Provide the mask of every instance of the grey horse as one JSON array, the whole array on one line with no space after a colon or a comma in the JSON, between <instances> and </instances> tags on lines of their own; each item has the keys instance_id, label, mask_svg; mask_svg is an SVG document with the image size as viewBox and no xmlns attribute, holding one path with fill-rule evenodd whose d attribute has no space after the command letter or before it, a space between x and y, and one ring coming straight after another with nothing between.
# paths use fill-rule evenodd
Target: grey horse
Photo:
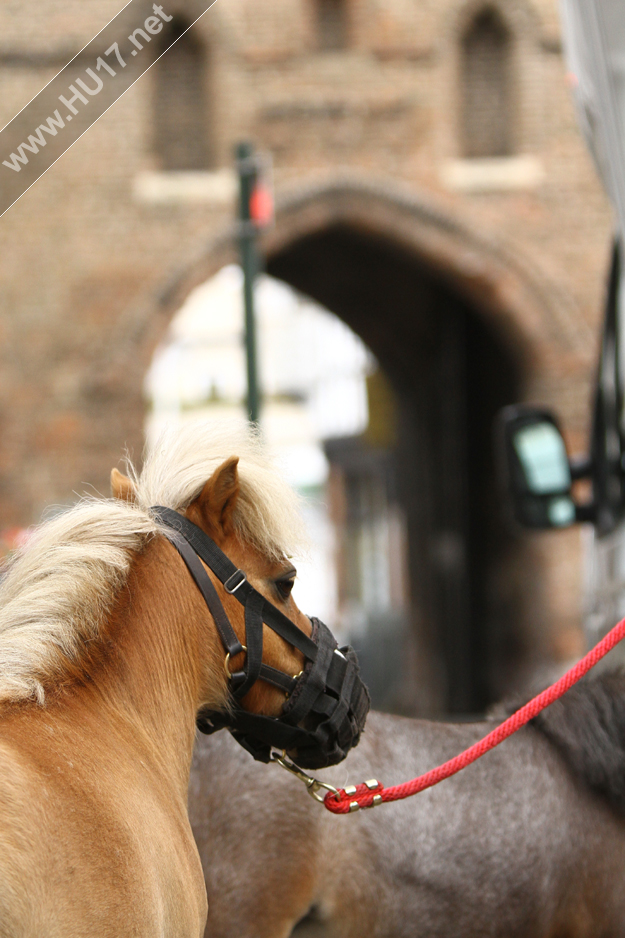
<instances>
[{"instance_id":1,"label":"grey horse","mask_svg":"<svg viewBox=\"0 0 625 938\"><path fill-rule=\"evenodd\" d=\"M311 799L300 783L277 766L258 765L226 732L198 741L189 789L189 810L204 869L210 903L205 935L214 938L439 938L608 938L625 935L625 674L612 672L583 682L528 726L461 773L410 799L337 818ZM340 765L316 774L338 787L376 777L386 785L405 781L450 758L486 734L497 721L457 724L421 721L372 712L360 746Z\"/></svg>"}]
</instances>

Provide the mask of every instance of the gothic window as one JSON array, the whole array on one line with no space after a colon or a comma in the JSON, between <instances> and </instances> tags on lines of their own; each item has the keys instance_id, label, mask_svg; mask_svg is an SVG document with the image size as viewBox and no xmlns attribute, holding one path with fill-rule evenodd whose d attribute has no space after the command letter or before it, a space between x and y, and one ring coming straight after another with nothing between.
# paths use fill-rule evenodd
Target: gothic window
<instances>
[{"instance_id":1,"label":"gothic window","mask_svg":"<svg viewBox=\"0 0 625 938\"><path fill-rule=\"evenodd\" d=\"M183 20L174 18L169 27L173 34L180 37L153 67L155 72L154 111L154 148L162 170L204 170L210 167L210 152L208 136L208 116L206 87L207 75L207 58L205 49L192 30L185 32L187 25Z\"/></svg>"},{"instance_id":2,"label":"gothic window","mask_svg":"<svg viewBox=\"0 0 625 938\"><path fill-rule=\"evenodd\" d=\"M315 0L316 11L317 45L320 50L338 50L346 48L348 43L348 29L347 0Z\"/></svg>"},{"instance_id":3,"label":"gothic window","mask_svg":"<svg viewBox=\"0 0 625 938\"><path fill-rule=\"evenodd\" d=\"M479 12L473 19L464 35L462 43L461 92L461 128L463 155L467 157L496 157L510 155L513 151L513 107L511 83L511 36L497 11L488 7Z\"/></svg>"}]
</instances>

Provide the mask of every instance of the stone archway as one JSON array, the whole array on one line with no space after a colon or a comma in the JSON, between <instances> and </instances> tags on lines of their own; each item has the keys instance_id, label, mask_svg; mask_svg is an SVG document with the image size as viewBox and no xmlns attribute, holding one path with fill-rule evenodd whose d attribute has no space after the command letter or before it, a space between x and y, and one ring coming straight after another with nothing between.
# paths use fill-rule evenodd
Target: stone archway
<instances>
[{"instance_id":1,"label":"stone archway","mask_svg":"<svg viewBox=\"0 0 625 938\"><path fill-rule=\"evenodd\" d=\"M506 533L497 496L491 441L492 420L498 407L543 391L545 372L561 359L583 359L587 338L565 294L505 246L473 231L426 200L378 185L337 180L297 190L279 200L276 227L262 238L268 271L314 297L344 319L370 346L393 381L401 401L402 443L398 450L404 503L408 514L414 639L413 709L425 713L478 711L518 677L528 657L540 658L548 643L537 637L548 616L547 585L536 546ZM190 290L237 256L234 228L212 245L162 293L160 325L144 344L142 358L148 358L156 337Z\"/></svg>"},{"instance_id":2,"label":"stone archway","mask_svg":"<svg viewBox=\"0 0 625 938\"><path fill-rule=\"evenodd\" d=\"M459 293L480 307L483 314L510 345L516 347L530 374L552 343L567 355L584 357L584 349L592 335L575 313L573 299L545 274L530 265L520 252L483 232L476 232L468 220L462 220L424 195L416 196L413 191L376 182L339 179L297 187L277 199L275 228L263 235L262 247L266 256L271 257L288 244L331 225L344 224L388 239L419 258L456 288ZM207 279L223 265L236 259L236 228L232 226L199 253L198 257L163 290L158 304L165 315L180 304L193 287Z\"/></svg>"}]
</instances>

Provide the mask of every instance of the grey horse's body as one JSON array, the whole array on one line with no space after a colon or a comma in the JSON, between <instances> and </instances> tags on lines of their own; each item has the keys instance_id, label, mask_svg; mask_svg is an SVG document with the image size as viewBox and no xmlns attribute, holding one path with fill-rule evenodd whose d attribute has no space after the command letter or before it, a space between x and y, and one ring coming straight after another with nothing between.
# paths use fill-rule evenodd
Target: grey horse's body
<instances>
[{"instance_id":1,"label":"grey horse's body","mask_svg":"<svg viewBox=\"0 0 625 938\"><path fill-rule=\"evenodd\" d=\"M411 799L338 818L313 801L300 783L277 766L257 765L226 732L199 741L191 777L190 814L205 872L209 901L207 937L286 938L290 935L367 938L477 938L608 938L625 935L625 820L605 798L587 787L583 767L572 770L566 762L581 736L565 710L556 714L555 729L527 727L460 774ZM443 724L371 713L363 740L342 765L318 774L339 787L377 776L386 786L407 780L451 757L488 732L494 724ZM572 741L560 732L563 724L574 733ZM601 721L605 714L592 712L587 719ZM587 726L591 749L596 735Z\"/></svg>"}]
</instances>

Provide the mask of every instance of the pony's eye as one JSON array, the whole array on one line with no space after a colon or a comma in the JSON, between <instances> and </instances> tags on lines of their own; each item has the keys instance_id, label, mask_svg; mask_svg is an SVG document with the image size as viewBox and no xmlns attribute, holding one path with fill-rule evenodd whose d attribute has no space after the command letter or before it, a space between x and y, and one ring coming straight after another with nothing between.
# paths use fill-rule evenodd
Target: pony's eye
<instances>
[{"instance_id":1,"label":"pony's eye","mask_svg":"<svg viewBox=\"0 0 625 938\"><path fill-rule=\"evenodd\" d=\"M294 584L294 577L289 579L284 579L275 581L275 585L280 597L284 599L288 599L291 594Z\"/></svg>"}]
</instances>

